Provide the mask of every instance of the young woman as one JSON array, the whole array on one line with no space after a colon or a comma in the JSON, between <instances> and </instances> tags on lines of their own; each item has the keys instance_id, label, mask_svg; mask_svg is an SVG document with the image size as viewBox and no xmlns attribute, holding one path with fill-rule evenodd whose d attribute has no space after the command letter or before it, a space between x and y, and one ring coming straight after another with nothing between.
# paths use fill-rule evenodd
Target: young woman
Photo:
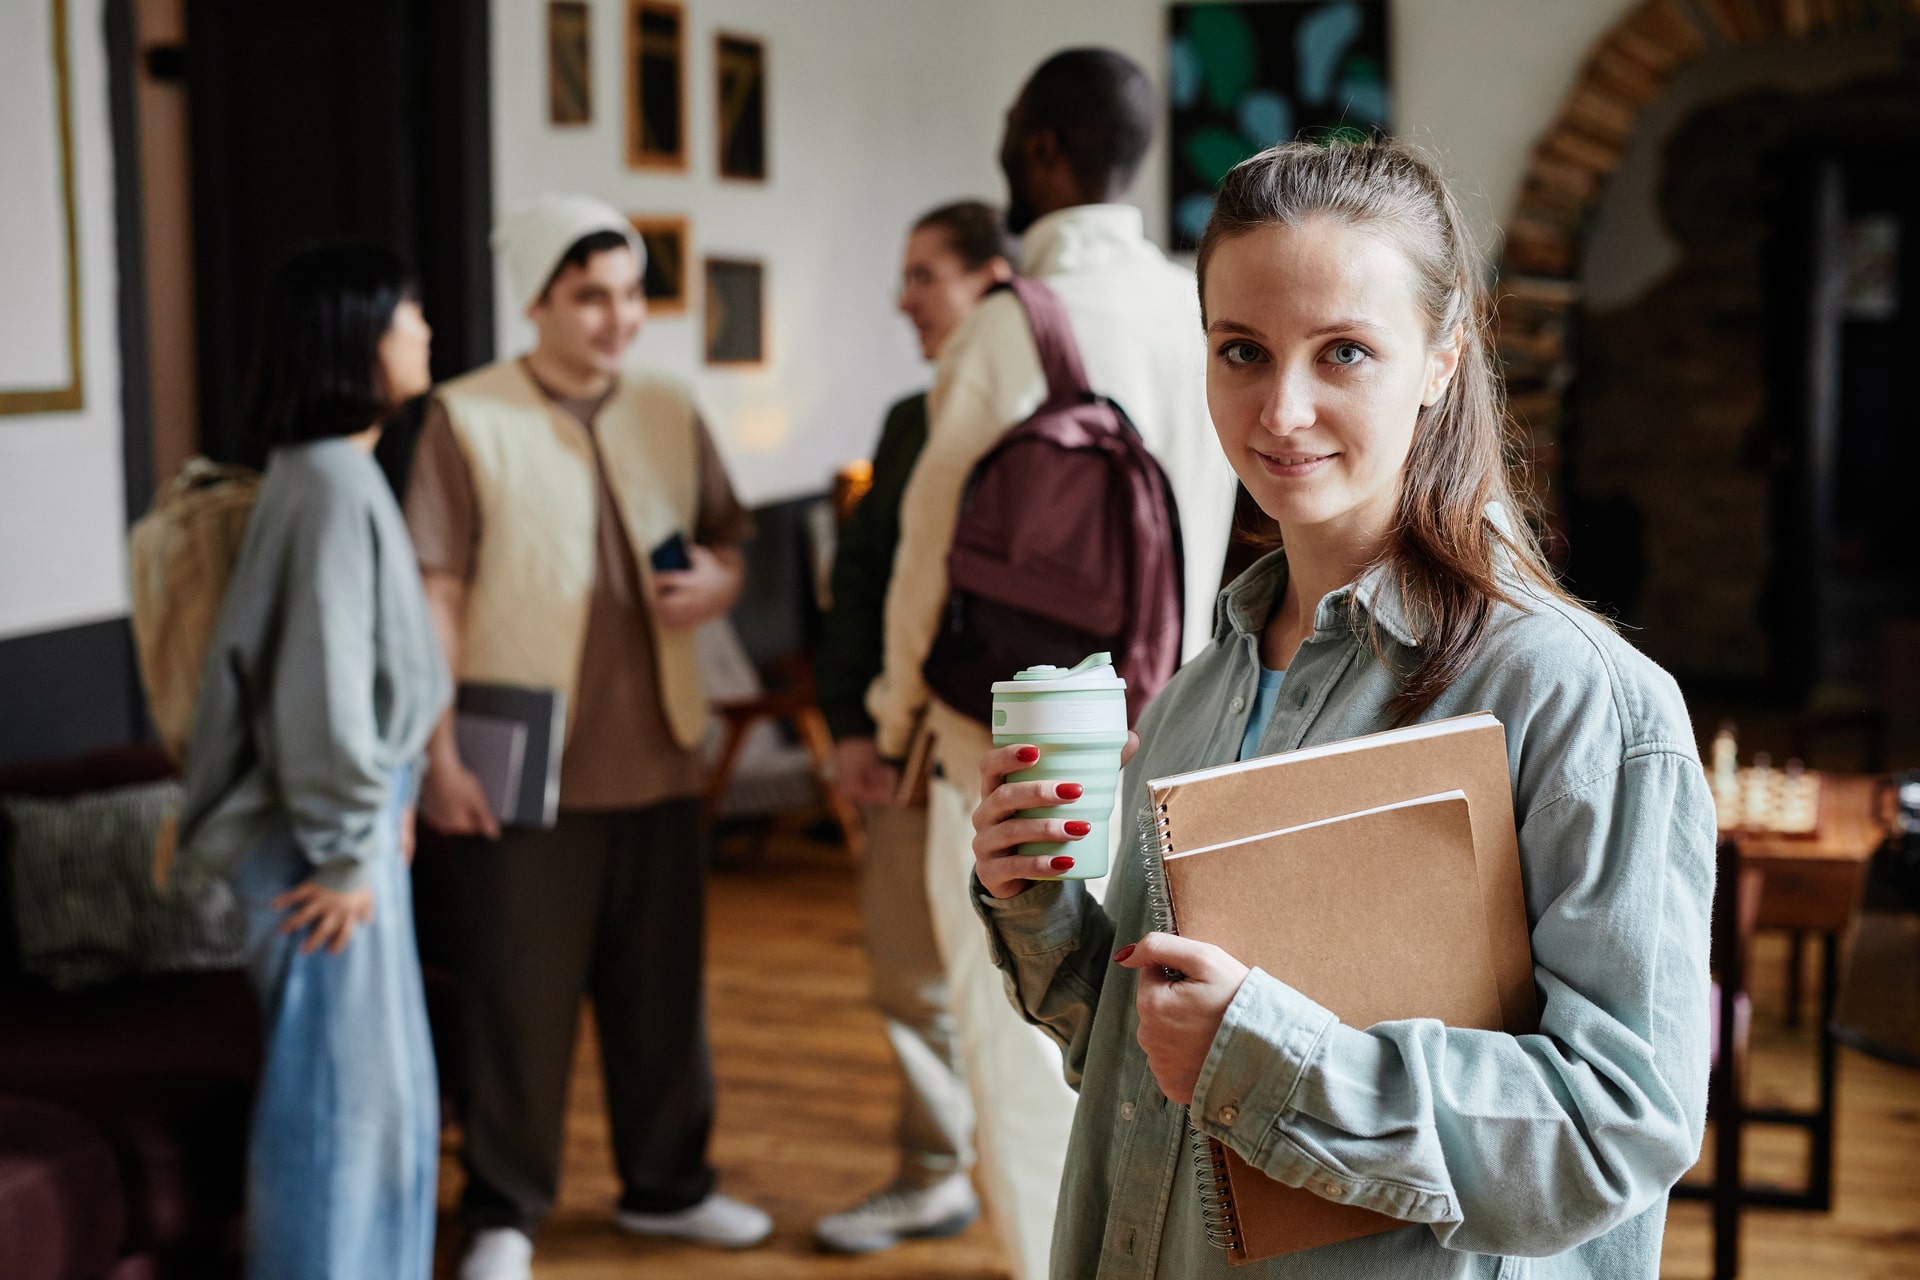
<instances>
[{"instance_id":1,"label":"young woman","mask_svg":"<svg viewBox=\"0 0 1920 1280\"><path fill-rule=\"evenodd\" d=\"M344 245L308 250L287 261L271 284L247 420L271 454L224 599L194 712L179 860L186 875L226 877L250 915L250 966L263 1009L266 1043L249 1156L248 1275L263 1280L427 1280L431 1270L440 1105L414 936L407 864L419 757L451 694L404 523L371 450L393 409L429 388L429 332L403 264L383 249Z\"/></svg>"},{"instance_id":2,"label":"young woman","mask_svg":"<svg viewBox=\"0 0 1920 1280\"><path fill-rule=\"evenodd\" d=\"M1279 547L1225 590L1214 645L1187 666L1147 711L1124 783L1122 820L1143 806L1145 779L1482 709L1505 725L1541 1016L1537 1035L1454 1029L1428 1019L1349 1027L1284 982L1208 944L1154 932L1139 859L1122 859L1102 907L1073 882L1031 880L1056 869L1017 852L1020 842L1079 838L1083 824L1012 816L1062 799L1063 784L1005 782L1035 754L1015 745L984 758L974 895L1023 1014L1059 1040L1082 1095L1053 1244L1055 1276L1228 1276L1226 1253L1208 1242L1187 1125L1223 1142L1272 1178L1406 1221L1404 1228L1232 1270L1233 1277L1656 1277L1667 1193L1700 1149L1707 1068L1708 921L1716 824L1685 708L1671 680L1558 588L1521 519L1502 459L1502 403L1485 329L1479 265L1454 202L1431 163L1400 142L1281 146L1245 162L1226 179L1199 254L1211 412L1223 450L1278 532Z\"/></svg>"},{"instance_id":3,"label":"young woman","mask_svg":"<svg viewBox=\"0 0 1920 1280\"><path fill-rule=\"evenodd\" d=\"M903 1089L896 1133L899 1165L891 1185L816 1224L815 1238L824 1249L844 1253L875 1253L904 1239L955 1234L977 1217L978 1204L966 1170L973 1163L971 1102L959 1070L957 1036L925 889L927 816L925 806L895 807L898 771L879 757L864 695L883 666L885 596L899 538L900 500L928 434L927 397L923 391L900 401L890 409L874 456L872 486L841 533L832 579L834 605L824 622L816 663L816 694L836 742L837 783L861 809L869 843L860 879L875 1004L885 1018ZM1011 278L1018 247L999 210L977 200L936 207L915 222L905 248L897 306L914 327L925 360L936 361L947 338L995 285Z\"/></svg>"}]
</instances>

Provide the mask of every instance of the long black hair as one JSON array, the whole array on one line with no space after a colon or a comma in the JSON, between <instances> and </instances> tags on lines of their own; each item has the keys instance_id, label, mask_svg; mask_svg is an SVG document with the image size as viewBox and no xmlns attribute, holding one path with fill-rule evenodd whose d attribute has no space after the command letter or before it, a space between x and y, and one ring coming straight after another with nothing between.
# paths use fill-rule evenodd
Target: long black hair
<instances>
[{"instance_id":1,"label":"long black hair","mask_svg":"<svg viewBox=\"0 0 1920 1280\"><path fill-rule=\"evenodd\" d=\"M390 397L379 368L378 348L402 302L418 300L417 283L406 263L390 249L366 243L328 243L296 249L277 268L268 289L242 421L261 453L276 446L360 433L391 416L399 407Z\"/></svg>"}]
</instances>

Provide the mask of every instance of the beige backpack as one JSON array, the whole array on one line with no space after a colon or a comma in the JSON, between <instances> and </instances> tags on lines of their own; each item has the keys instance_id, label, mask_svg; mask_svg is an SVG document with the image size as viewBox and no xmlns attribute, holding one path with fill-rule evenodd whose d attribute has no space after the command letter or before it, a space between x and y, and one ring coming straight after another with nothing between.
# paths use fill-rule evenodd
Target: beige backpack
<instances>
[{"instance_id":1,"label":"beige backpack","mask_svg":"<svg viewBox=\"0 0 1920 1280\"><path fill-rule=\"evenodd\" d=\"M260 474L248 468L218 464L197 456L189 462L130 532L131 621L138 663L151 715L163 745L176 761L184 761L194 705L212 635L260 483Z\"/></svg>"}]
</instances>

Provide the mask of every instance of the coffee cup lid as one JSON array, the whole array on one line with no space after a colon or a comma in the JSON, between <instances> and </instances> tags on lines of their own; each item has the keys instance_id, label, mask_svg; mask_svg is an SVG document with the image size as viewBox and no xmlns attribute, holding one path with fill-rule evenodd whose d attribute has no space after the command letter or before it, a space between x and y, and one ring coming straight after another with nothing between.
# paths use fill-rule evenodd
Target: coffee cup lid
<instances>
[{"instance_id":1,"label":"coffee cup lid","mask_svg":"<svg viewBox=\"0 0 1920 1280\"><path fill-rule=\"evenodd\" d=\"M1111 652L1100 652L1090 655L1070 669L1044 664L1027 668L1017 673L1012 680L995 682L992 687L992 693L1031 693L1075 691L1095 689L1125 689L1126 683L1115 671Z\"/></svg>"}]
</instances>

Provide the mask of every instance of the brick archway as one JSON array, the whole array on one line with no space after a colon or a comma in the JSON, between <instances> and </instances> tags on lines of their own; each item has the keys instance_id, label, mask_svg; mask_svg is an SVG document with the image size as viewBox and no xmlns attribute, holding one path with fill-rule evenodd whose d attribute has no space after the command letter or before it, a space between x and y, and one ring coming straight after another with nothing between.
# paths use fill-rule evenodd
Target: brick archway
<instances>
[{"instance_id":1,"label":"brick archway","mask_svg":"<svg viewBox=\"0 0 1920 1280\"><path fill-rule=\"evenodd\" d=\"M1567 347L1568 321L1580 301L1580 250L1586 222L1623 157L1642 109L1663 95L1675 74L1717 48L1868 26L1893 17L1920 16L1920 0L1644 0L1594 45L1556 117L1534 148L1505 237L1496 293L1499 299L1497 345L1523 453L1538 478L1559 473L1562 396L1572 372L1572 354ZM1542 510L1554 535L1563 533L1551 492L1542 492Z\"/></svg>"}]
</instances>

